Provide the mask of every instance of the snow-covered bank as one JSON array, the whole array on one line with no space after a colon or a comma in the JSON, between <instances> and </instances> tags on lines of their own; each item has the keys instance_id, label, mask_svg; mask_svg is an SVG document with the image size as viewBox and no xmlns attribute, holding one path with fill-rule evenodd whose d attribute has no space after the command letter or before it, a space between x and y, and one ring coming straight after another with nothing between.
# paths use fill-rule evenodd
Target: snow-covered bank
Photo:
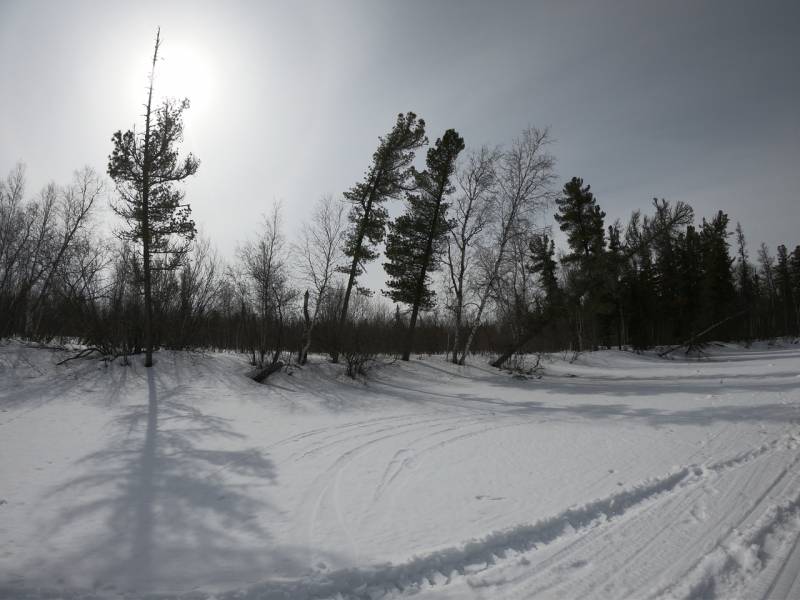
<instances>
[{"instance_id":1,"label":"snow-covered bank","mask_svg":"<svg viewBox=\"0 0 800 600\"><path fill-rule=\"evenodd\" d=\"M798 597L800 514L800 347L715 347L708 358L666 360L614 351L585 354L572 363L555 356L546 359L542 379L519 379L479 363L457 368L436 356L376 369L367 383L349 381L333 365L319 364L274 376L263 386L247 380L240 358L223 354L161 353L153 370L78 360L56 367L63 354L6 342L0 348L0 596L11 598L137 598L149 593L204 598L368 598L416 594L423 598L638 597Z\"/></svg>"}]
</instances>

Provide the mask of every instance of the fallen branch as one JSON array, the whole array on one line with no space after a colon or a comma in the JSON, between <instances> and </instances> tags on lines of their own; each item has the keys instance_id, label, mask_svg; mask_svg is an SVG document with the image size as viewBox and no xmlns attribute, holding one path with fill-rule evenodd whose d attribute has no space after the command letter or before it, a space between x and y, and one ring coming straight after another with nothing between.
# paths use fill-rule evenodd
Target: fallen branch
<instances>
[{"instance_id":1,"label":"fallen branch","mask_svg":"<svg viewBox=\"0 0 800 600\"><path fill-rule=\"evenodd\" d=\"M694 346L697 339L710 332L727 322L744 314L747 311L740 311L721 320L715 323L698 333L693 335L687 340L676 346L669 348L657 355L662 358L680 348L687 346L689 350L693 346Z\"/></svg>"},{"instance_id":2,"label":"fallen branch","mask_svg":"<svg viewBox=\"0 0 800 600\"><path fill-rule=\"evenodd\" d=\"M79 353L73 356L67 358L55 364L60 365L72 360L84 358L95 352L99 353L102 356L107 356L107 354L98 348L94 347L90 347L80 351Z\"/></svg>"}]
</instances>

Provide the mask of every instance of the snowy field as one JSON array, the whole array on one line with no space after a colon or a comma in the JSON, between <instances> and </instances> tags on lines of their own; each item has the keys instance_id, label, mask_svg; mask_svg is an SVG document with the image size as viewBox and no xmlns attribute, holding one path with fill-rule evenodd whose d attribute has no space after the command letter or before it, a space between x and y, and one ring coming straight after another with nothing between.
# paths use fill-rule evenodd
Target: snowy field
<instances>
[{"instance_id":1,"label":"snowy field","mask_svg":"<svg viewBox=\"0 0 800 600\"><path fill-rule=\"evenodd\" d=\"M708 358L667 360L611 350L581 356L572 364L557 355L546 360L542 379L515 377L480 364L458 368L435 356L377 368L366 383L347 380L339 369L323 362L272 377L262 386L245 378L242 358L221 354L159 353L153 370L83 361L54 364L70 354L5 342L0 345L0 597L13 599L183 597L188 599L425 598L800 598L800 346L715 347Z\"/></svg>"}]
</instances>

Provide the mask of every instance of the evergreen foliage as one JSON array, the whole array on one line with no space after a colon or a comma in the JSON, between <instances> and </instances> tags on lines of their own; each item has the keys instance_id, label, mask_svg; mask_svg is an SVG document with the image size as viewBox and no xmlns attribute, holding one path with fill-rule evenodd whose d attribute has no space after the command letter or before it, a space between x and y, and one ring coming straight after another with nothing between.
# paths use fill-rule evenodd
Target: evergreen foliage
<instances>
[{"instance_id":1,"label":"evergreen foliage","mask_svg":"<svg viewBox=\"0 0 800 600\"><path fill-rule=\"evenodd\" d=\"M427 143L424 120L418 119L415 113L399 114L395 125L387 136L380 138L380 145L373 155L373 161L363 180L343 194L352 207L348 217L351 225L346 237L344 252L351 260L349 268L343 271L348 274L340 315L337 338L333 343L340 346L342 330L347 319L351 294L357 278L364 272L364 264L378 257L376 246L384 240L388 214L384 205L386 200L397 197L408 189L408 181L413 172L411 165L416 150ZM338 362L339 348L335 348L332 354L333 361Z\"/></svg>"},{"instance_id":2,"label":"evergreen foliage","mask_svg":"<svg viewBox=\"0 0 800 600\"><path fill-rule=\"evenodd\" d=\"M123 239L141 243L142 251L144 295L144 332L146 357L145 366L152 366L153 340L153 316L152 285L153 253L167 258L158 269L174 269L188 249L188 243L195 235L195 225L191 219L189 206L183 203L184 192L174 187L175 183L182 181L196 173L200 162L191 154L180 160L177 146L183 139L182 112L189 107L189 101L164 100L160 108L154 109L152 104L154 76L160 43L160 29L156 36L145 111L144 131L138 133L134 130L118 131L112 135L113 148L108 164L108 174L115 181L121 201L112 208L128 225L128 230L119 233ZM184 241L173 244L175 238Z\"/></svg>"},{"instance_id":3,"label":"evergreen foliage","mask_svg":"<svg viewBox=\"0 0 800 600\"><path fill-rule=\"evenodd\" d=\"M455 130L450 129L427 151L426 170L421 172L413 171L415 191L406 193L406 210L389 227L386 246L386 262L383 266L390 277L385 294L394 301L409 304L411 311L407 343L402 357L408 361L415 326L419 311L433 309L435 292L431 289L431 272L438 270L438 262L449 227L446 215L448 206L444 199L455 190L451 183L457 157L464 148L464 141Z\"/></svg>"}]
</instances>

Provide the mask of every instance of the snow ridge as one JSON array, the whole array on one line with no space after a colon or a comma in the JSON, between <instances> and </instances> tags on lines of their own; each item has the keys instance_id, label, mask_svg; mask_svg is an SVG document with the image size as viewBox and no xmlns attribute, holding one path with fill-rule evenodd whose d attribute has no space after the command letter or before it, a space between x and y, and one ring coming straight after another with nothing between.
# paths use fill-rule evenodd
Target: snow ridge
<instances>
[{"instance_id":1,"label":"snow ridge","mask_svg":"<svg viewBox=\"0 0 800 600\"><path fill-rule=\"evenodd\" d=\"M266 582L249 589L216 596L220 600L274 600L286 598L305 600L332 598L352 600L371 599L392 591L410 591L426 584L448 583L453 576L473 573L487 568L499 559L527 551L551 542L560 537L601 524L656 496L698 479L704 473L698 466L682 468L661 478L648 480L632 488L563 512L538 522L492 533L482 538L467 542L459 547L448 548L413 558L408 562L397 565L388 564L367 569L345 569L312 579L295 582Z\"/></svg>"}]
</instances>

